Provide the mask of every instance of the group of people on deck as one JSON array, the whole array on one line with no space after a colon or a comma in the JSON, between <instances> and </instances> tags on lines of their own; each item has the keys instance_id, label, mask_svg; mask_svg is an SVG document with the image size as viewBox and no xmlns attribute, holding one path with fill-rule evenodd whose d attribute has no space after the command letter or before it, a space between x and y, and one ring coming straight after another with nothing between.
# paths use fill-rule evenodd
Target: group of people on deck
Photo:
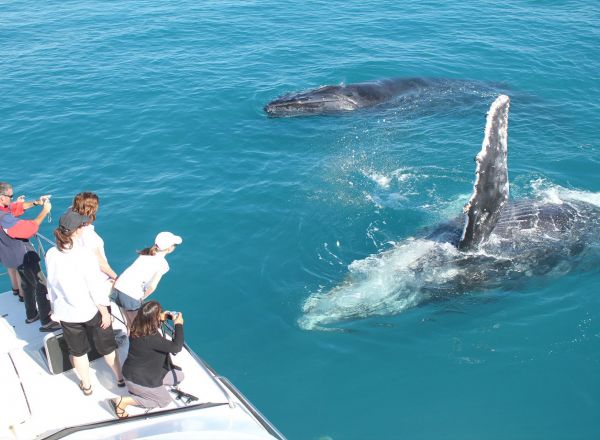
<instances>
[{"instance_id":1,"label":"group of people on deck","mask_svg":"<svg viewBox=\"0 0 600 440\"><path fill-rule=\"evenodd\" d=\"M170 268L165 258L182 242L182 238L167 231L157 234L153 245L138 252L139 256L119 277L109 264L104 249L104 242L93 228L99 206L99 197L91 192L83 192L76 195L70 208L60 217L58 226L54 231L56 245L48 250L45 257L47 280L41 269L39 256L29 241L36 233L52 207L49 194L27 203L21 195L13 203L14 195L12 185L0 181L0 261L6 267L12 283L13 293L25 303L26 323L41 322L40 331L54 331L61 328L68 347L71 360L79 379L79 388L86 397L92 394L88 354L93 346L114 372L117 387L127 387L130 395L109 400L117 418L129 417L126 409L130 404L148 409L167 406L171 399L165 386L178 384L184 378L181 370L172 363L169 353L178 353L183 347L183 315L170 316L157 301L146 301L147 297L156 289L161 278ZM111 301L117 304L124 313L129 334L129 352L122 367L116 350L117 346L110 310ZM164 338L159 331L167 318L173 320L175 331L172 339ZM25 220L18 218L27 210L35 206L42 206L41 211L34 220Z\"/></svg>"}]
</instances>

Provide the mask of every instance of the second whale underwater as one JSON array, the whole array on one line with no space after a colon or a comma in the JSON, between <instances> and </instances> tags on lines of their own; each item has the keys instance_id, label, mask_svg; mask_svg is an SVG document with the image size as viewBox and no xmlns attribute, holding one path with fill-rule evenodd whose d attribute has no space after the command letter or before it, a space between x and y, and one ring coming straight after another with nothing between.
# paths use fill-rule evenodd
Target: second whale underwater
<instances>
[{"instance_id":1,"label":"second whale underwater","mask_svg":"<svg viewBox=\"0 0 600 440\"><path fill-rule=\"evenodd\" d=\"M312 293L303 304L303 313L298 322L302 329L335 330L334 324L353 319L394 314L415 306L462 293L509 286L513 282L536 276L563 275L582 265L598 263L600 248L600 204L596 195L586 195L576 191L564 191L560 198L549 200L530 199L510 201L507 162L509 97L501 95L492 104L488 113L482 148L476 158L476 179L473 191L462 216L437 226L421 238L409 238L389 250L352 263L347 280L329 291Z\"/></svg>"}]
</instances>

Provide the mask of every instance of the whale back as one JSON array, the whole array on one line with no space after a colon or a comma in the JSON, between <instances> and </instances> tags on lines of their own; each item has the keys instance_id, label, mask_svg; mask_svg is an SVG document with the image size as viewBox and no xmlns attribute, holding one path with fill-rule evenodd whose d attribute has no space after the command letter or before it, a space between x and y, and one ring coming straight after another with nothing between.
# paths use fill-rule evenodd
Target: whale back
<instances>
[{"instance_id":1,"label":"whale back","mask_svg":"<svg viewBox=\"0 0 600 440\"><path fill-rule=\"evenodd\" d=\"M488 239L500 217L502 210L508 199L509 191L507 160L507 150L509 97L501 94L492 104L487 116L485 132L481 150L476 157L476 178L473 192L464 209L465 216L463 232L458 246L459 250L469 250L477 247Z\"/></svg>"},{"instance_id":2,"label":"whale back","mask_svg":"<svg viewBox=\"0 0 600 440\"><path fill-rule=\"evenodd\" d=\"M417 94L423 90L436 84L439 80L423 78L392 78L351 84L327 85L305 91L288 93L277 98L263 107L269 117L287 117L342 113L378 105L400 95L405 96Z\"/></svg>"}]
</instances>

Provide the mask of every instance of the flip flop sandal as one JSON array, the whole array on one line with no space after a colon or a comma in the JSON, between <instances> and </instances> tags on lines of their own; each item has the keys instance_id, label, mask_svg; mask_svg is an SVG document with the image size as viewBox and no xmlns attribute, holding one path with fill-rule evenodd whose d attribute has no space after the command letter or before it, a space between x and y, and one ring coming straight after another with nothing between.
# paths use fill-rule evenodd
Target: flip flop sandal
<instances>
[{"instance_id":1,"label":"flip flop sandal","mask_svg":"<svg viewBox=\"0 0 600 440\"><path fill-rule=\"evenodd\" d=\"M91 384L89 387L85 388L83 387L83 383L84 382L80 381L79 387L85 396L89 396L93 393Z\"/></svg>"},{"instance_id":2,"label":"flip flop sandal","mask_svg":"<svg viewBox=\"0 0 600 440\"><path fill-rule=\"evenodd\" d=\"M109 399L109 402L114 411L115 415L118 419L124 419L129 417L129 414L124 410L120 408L119 407L120 404L122 400L122 398L120 398L118 403L116 403L113 399Z\"/></svg>"}]
</instances>

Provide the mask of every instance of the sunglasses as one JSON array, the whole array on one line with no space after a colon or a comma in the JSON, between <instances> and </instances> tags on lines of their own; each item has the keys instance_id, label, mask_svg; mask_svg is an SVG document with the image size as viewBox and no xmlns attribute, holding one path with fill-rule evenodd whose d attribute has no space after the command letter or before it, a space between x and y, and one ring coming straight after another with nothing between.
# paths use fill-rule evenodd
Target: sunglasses
<instances>
[{"instance_id":1,"label":"sunglasses","mask_svg":"<svg viewBox=\"0 0 600 440\"><path fill-rule=\"evenodd\" d=\"M11 199L14 197L14 194L9 194L11 195L7 194L2 194L2 195L7 197Z\"/></svg>"}]
</instances>

